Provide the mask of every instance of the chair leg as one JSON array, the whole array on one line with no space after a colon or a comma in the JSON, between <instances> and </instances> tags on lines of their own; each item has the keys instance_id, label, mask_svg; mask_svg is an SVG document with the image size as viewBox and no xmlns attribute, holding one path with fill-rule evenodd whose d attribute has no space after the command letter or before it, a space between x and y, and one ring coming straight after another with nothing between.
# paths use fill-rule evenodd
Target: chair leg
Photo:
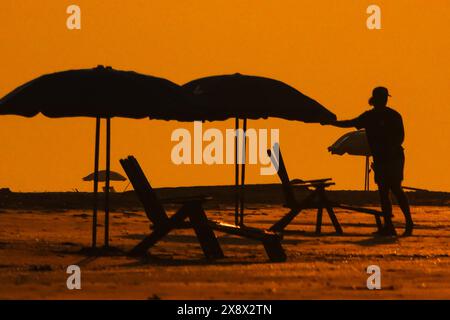
<instances>
[{"instance_id":1,"label":"chair leg","mask_svg":"<svg viewBox=\"0 0 450 320\"><path fill-rule=\"evenodd\" d=\"M169 233L171 229L167 227L160 227L146 237L127 254L130 256L136 257L139 256L143 256L147 253L148 249L154 245L161 239Z\"/></svg>"},{"instance_id":2,"label":"chair leg","mask_svg":"<svg viewBox=\"0 0 450 320\"><path fill-rule=\"evenodd\" d=\"M320 189L318 189L319 199L319 201L320 205L324 205L326 209L330 219L334 227L337 234L342 235L343 231L341 226L335 214L332 206L326 195L324 187Z\"/></svg>"},{"instance_id":3,"label":"chair leg","mask_svg":"<svg viewBox=\"0 0 450 320\"><path fill-rule=\"evenodd\" d=\"M291 211L284 216L282 218L269 228L270 231L281 232L282 232L291 221L305 208L310 204L316 195L315 191L298 204L298 206L294 208L291 208Z\"/></svg>"},{"instance_id":4,"label":"chair leg","mask_svg":"<svg viewBox=\"0 0 450 320\"><path fill-rule=\"evenodd\" d=\"M290 209L292 210L269 228L270 231L281 232L285 229L288 224L301 212L301 209Z\"/></svg>"},{"instance_id":5,"label":"chair leg","mask_svg":"<svg viewBox=\"0 0 450 320\"><path fill-rule=\"evenodd\" d=\"M337 234L342 235L343 233L342 227L341 226L336 216L332 207L328 204L326 208L331 221L335 229Z\"/></svg>"},{"instance_id":6,"label":"chair leg","mask_svg":"<svg viewBox=\"0 0 450 320\"><path fill-rule=\"evenodd\" d=\"M381 231L383 229L383 225L379 216L377 215L375 215L376 224L378 231Z\"/></svg>"},{"instance_id":7,"label":"chair leg","mask_svg":"<svg viewBox=\"0 0 450 320\"><path fill-rule=\"evenodd\" d=\"M287 257L285 252L281 244L281 242L280 238L272 236L268 237L265 237L262 241L267 254L269 258L272 262L282 262L286 261Z\"/></svg>"},{"instance_id":8,"label":"chair leg","mask_svg":"<svg viewBox=\"0 0 450 320\"><path fill-rule=\"evenodd\" d=\"M172 230L182 221L186 219L188 215L188 211L183 207L168 220L167 224L162 225L158 225L151 234L147 236L137 245L129 252L129 256L141 256L145 255L149 248L156 244L160 240L168 234Z\"/></svg>"},{"instance_id":9,"label":"chair leg","mask_svg":"<svg viewBox=\"0 0 450 320\"><path fill-rule=\"evenodd\" d=\"M318 209L317 214L316 228L315 233L317 234L321 234L322 219L323 213L323 207L320 206Z\"/></svg>"},{"instance_id":10,"label":"chair leg","mask_svg":"<svg viewBox=\"0 0 450 320\"><path fill-rule=\"evenodd\" d=\"M201 247L207 259L217 259L224 258L224 254L216 237L214 232L208 223L207 217L199 202L197 206L193 204L189 206L189 218Z\"/></svg>"}]
</instances>

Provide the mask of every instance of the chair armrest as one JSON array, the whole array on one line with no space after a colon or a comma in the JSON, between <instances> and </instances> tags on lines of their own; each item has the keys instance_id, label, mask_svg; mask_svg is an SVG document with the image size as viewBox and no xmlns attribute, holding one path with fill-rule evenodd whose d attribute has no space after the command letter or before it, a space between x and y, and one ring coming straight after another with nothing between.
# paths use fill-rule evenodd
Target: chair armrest
<instances>
[{"instance_id":1,"label":"chair armrest","mask_svg":"<svg viewBox=\"0 0 450 320\"><path fill-rule=\"evenodd\" d=\"M323 179L317 179L309 180L295 179L291 180L290 183L291 185L308 184L322 184L332 180L332 178L325 178Z\"/></svg>"},{"instance_id":2,"label":"chair armrest","mask_svg":"<svg viewBox=\"0 0 450 320\"><path fill-rule=\"evenodd\" d=\"M326 187L324 188L335 185L335 183L333 182L317 182L315 183L311 183L305 184L305 186L310 187Z\"/></svg>"}]
</instances>

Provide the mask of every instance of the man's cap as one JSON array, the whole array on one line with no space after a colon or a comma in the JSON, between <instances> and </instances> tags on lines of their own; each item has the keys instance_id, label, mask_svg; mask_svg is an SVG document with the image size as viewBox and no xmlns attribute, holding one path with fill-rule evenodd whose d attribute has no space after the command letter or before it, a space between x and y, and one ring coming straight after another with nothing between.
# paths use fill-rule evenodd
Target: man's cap
<instances>
[{"instance_id":1,"label":"man's cap","mask_svg":"<svg viewBox=\"0 0 450 320\"><path fill-rule=\"evenodd\" d=\"M387 88L383 87L377 87L373 89L372 94L372 98L383 97L381 98L389 97L387 96L391 97Z\"/></svg>"}]
</instances>

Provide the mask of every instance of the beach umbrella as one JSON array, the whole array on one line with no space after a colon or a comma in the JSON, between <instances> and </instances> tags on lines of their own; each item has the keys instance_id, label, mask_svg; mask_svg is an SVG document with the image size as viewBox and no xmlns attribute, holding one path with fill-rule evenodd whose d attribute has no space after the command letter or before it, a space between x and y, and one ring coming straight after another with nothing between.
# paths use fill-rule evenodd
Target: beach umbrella
<instances>
[{"instance_id":1,"label":"beach umbrella","mask_svg":"<svg viewBox=\"0 0 450 320\"><path fill-rule=\"evenodd\" d=\"M107 67L99 66L91 69L70 70L44 75L24 84L5 96L0 101L0 115L19 115L27 117L32 117L40 113L50 118L71 117L91 117L96 118L94 174L94 196L92 246L96 247L96 234L97 220L99 143L101 119L106 119L106 163L105 182L106 187L105 198L105 247L109 246L109 184L110 178L111 118L116 117L133 118L137 119L147 117L166 120L174 119L183 121L184 108L190 103L187 93L180 86L166 79L141 74L131 71L122 71Z\"/></svg>"},{"instance_id":2,"label":"beach umbrella","mask_svg":"<svg viewBox=\"0 0 450 320\"><path fill-rule=\"evenodd\" d=\"M319 103L303 94L296 89L280 81L274 79L256 76L243 75L238 74L205 77L187 83L182 86L193 93L196 98L196 103L202 106L201 120L207 120L211 121L224 120L231 118L248 119L256 119L272 117L314 123L325 121L335 120L336 116Z\"/></svg>"},{"instance_id":3,"label":"beach umbrella","mask_svg":"<svg viewBox=\"0 0 450 320\"><path fill-rule=\"evenodd\" d=\"M349 132L340 137L336 142L331 145L328 149L332 154L342 155L346 154L360 156L365 156L365 180L364 189L369 191L369 182L370 168L369 161L371 154L370 148L368 142L365 129Z\"/></svg>"},{"instance_id":4,"label":"beach umbrella","mask_svg":"<svg viewBox=\"0 0 450 320\"><path fill-rule=\"evenodd\" d=\"M166 79L146 75L131 71L116 70L110 67L99 66L91 69L70 70L43 75L17 88L0 100L0 114L8 114L32 117L40 113L50 118L71 117L84 117L105 118L122 117L138 119L150 116L155 119L171 120L182 109L186 106L186 93L176 84Z\"/></svg>"},{"instance_id":5,"label":"beach umbrella","mask_svg":"<svg viewBox=\"0 0 450 320\"><path fill-rule=\"evenodd\" d=\"M127 179L125 177L118 173L110 170L109 175L109 180L112 181L126 181ZM101 182L105 182L107 177L107 171L105 170L100 170L102 171L98 171L98 181ZM95 172L94 172L82 178L83 181L94 181L95 177Z\"/></svg>"},{"instance_id":6,"label":"beach umbrella","mask_svg":"<svg viewBox=\"0 0 450 320\"><path fill-rule=\"evenodd\" d=\"M182 85L196 97L196 103L201 106L201 119L196 120L210 121L225 120L231 118L235 118L235 128L239 130L239 119L243 119L244 140L242 154L245 159L245 134L247 127L247 119L256 119L273 117L310 123L317 123L335 120L336 116L318 102L308 97L286 83L270 78L238 74L211 76L197 79ZM239 186L238 145L236 136L235 141L235 176L236 194L235 223L242 225L244 216L244 206L245 160L242 162L240 189Z\"/></svg>"},{"instance_id":7,"label":"beach umbrella","mask_svg":"<svg viewBox=\"0 0 450 320\"><path fill-rule=\"evenodd\" d=\"M124 181L128 180L125 177L118 173L110 170L109 175L109 181ZM102 171L98 171L98 181L101 182L106 182L108 174L106 170L100 170ZM84 181L94 181L95 177L95 172L92 173L88 175L81 179ZM109 191L113 191L114 189L109 187ZM105 184L105 191L107 189ZM125 188L125 190L128 186L128 184Z\"/></svg>"}]
</instances>

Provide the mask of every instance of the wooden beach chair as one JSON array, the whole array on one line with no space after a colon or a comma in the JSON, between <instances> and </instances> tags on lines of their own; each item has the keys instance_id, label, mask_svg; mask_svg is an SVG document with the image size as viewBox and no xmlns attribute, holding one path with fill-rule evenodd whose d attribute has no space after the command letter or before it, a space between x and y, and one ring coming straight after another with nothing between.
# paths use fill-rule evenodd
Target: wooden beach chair
<instances>
[{"instance_id":1,"label":"wooden beach chair","mask_svg":"<svg viewBox=\"0 0 450 320\"><path fill-rule=\"evenodd\" d=\"M143 255L154 245L164 237L171 231L179 226L188 218L206 257L210 259L216 259L224 257L222 250L214 233L208 223L206 215L202 207L202 203L205 199L200 197L196 198L192 197L180 200L181 208L169 218L163 206L159 200L155 192L146 178L139 164L135 158L131 156L126 159L121 159L120 162L145 210L147 216L153 225L152 233L144 238L140 243L131 250L129 254L133 256L138 256Z\"/></svg>"},{"instance_id":2,"label":"wooden beach chair","mask_svg":"<svg viewBox=\"0 0 450 320\"><path fill-rule=\"evenodd\" d=\"M282 232L294 218L304 209L317 209L316 232L317 234L321 234L323 209L327 209L326 210L337 234L343 234L342 228L335 214L331 203L328 199L326 193L326 188L335 184L331 178L310 180L302 180L298 179L290 180L282 157L281 151L277 145L273 146L278 149L278 159L276 159L270 149L266 151L271 160L273 165L278 168L278 175L282 183L282 187L286 202L285 206L289 208L289 212L273 225L271 226L270 230ZM293 188L295 185L300 186L309 191L309 195L301 201L298 201L295 196Z\"/></svg>"},{"instance_id":3,"label":"wooden beach chair","mask_svg":"<svg viewBox=\"0 0 450 320\"><path fill-rule=\"evenodd\" d=\"M205 253L212 252L212 257L221 257L223 254L217 241L211 229L226 233L240 236L246 238L261 241L270 260L276 262L286 261L286 255L281 245L281 236L275 232L244 226L237 226L216 221L208 220L201 204L208 198L202 197L199 199L192 197L171 199L171 202L183 202L187 201L179 211L169 218L155 192L152 188L136 159L132 155L125 159L119 160L132 185L138 197L143 204L147 216L153 225L153 233L145 239L131 251L135 254L144 254L150 247L156 243L154 234L160 235L157 240L161 238L171 230L180 226L190 211L190 221L195 231ZM207 234L199 238L199 235Z\"/></svg>"},{"instance_id":4,"label":"wooden beach chair","mask_svg":"<svg viewBox=\"0 0 450 320\"><path fill-rule=\"evenodd\" d=\"M334 227L337 234L343 234L342 228L334 212L334 208L339 208L372 215L375 217L376 226L379 231L383 228L381 221L382 213L376 210L367 208L357 207L336 203L329 200L326 193L326 189L335 184L331 178L308 180L304 180L298 179L290 180L278 144L273 147L278 148L279 156L279 160L274 157L270 149L267 152L274 166L278 168L278 175L282 183L283 192L286 200L286 206L291 210L271 227L270 230L281 231L304 209L317 209L316 229L315 232L321 234L323 209L325 208ZM309 191L309 195L300 202L296 199L293 186L300 186Z\"/></svg>"}]
</instances>

